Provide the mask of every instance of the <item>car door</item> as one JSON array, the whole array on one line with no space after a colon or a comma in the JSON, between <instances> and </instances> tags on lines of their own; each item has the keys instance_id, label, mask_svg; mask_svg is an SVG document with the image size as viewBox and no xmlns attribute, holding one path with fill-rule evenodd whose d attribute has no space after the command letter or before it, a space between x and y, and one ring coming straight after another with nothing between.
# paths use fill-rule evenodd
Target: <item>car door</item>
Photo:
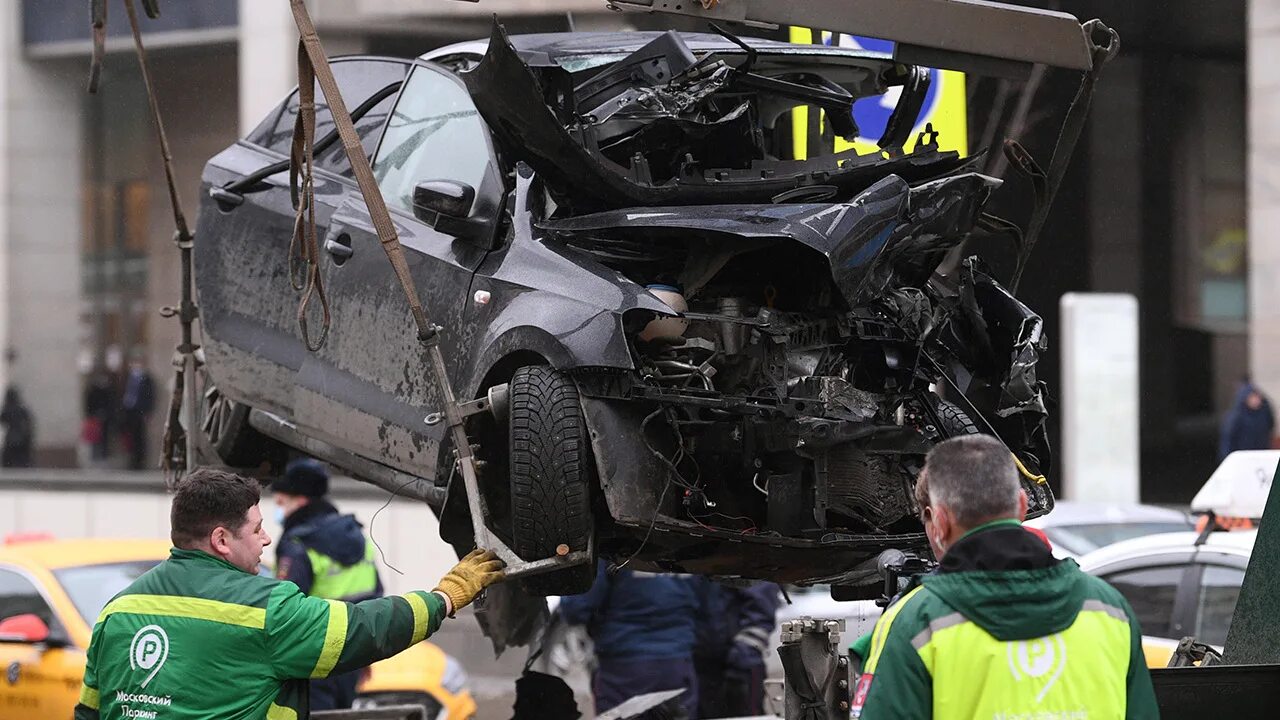
<instances>
[{"instance_id":1,"label":"car door","mask_svg":"<svg viewBox=\"0 0 1280 720\"><path fill-rule=\"evenodd\" d=\"M194 262L210 373L224 393L236 400L287 415L291 413L292 385L306 352L295 320L299 297L288 279L288 252L294 224L287 163L299 102L296 90L248 136L209 161L204 174ZM355 114L364 109L355 122L367 155L371 155L411 62L390 58L355 57L336 60L331 66L347 106ZM318 232L322 238L333 212L355 189L351 168L340 141L316 153L314 181ZM335 127L322 93L317 89L316 140L321 142Z\"/></svg>"},{"instance_id":2,"label":"car door","mask_svg":"<svg viewBox=\"0 0 1280 720\"><path fill-rule=\"evenodd\" d=\"M1157 564L1142 564L1106 574L1102 577L1121 593L1132 607L1139 622L1144 636L1177 639L1186 634L1185 613L1181 612L1186 603L1184 587L1191 564L1161 562Z\"/></svg>"},{"instance_id":3,"label":"car door","mask_svg":"<svg viewBox=\"0 0 1280 720\"><path fill-rule=\"evenodd\" d=\"M47 643L8 642L0 640L0 707L0 716L6 720L45 720L49 718L69 718L77 701L79 685L84 672L85 656L81 650L67 647L52 647ZM16 568L0 566L0 622L19 615L35 614L49 627L51 636L66 639L66 631L32 578Z\"/></svg>"},{"instance_id":4,"label":"car door","mask_svg":"<svg viewBox=\"0 0 1280 720\"><path fill-rule=\"evenodd\" d=\"M1186 606L1187 617L1182 622L1192 630L1187 635L1194 635L1198 641L1220 648L1225 644L1246 571L1246 564L1242 558L1240 562L1201 561L1194 564L1189 582L1193 599Z\"/></svg>"},{"instance_id":5,"label":"car door","mask_svg":"<svg viewBox=\"0 0 1280 720\"><path fill-rule=\"evenodd\" d=\"M433 474L443 424L427 426L424 415L441 407L441 397L430 375L404 293L383 250L363 198L354 192L333 215L324 242L324 271L332 307L332 328L324 349L306 359L294 390L299 422L323 438L375 460L425 477ZM439 232L413 215L414 186L424 181L449 180L474 188L476 196L471 217L494 221L500 209L503 187L490 135L459 78L439 66L423 63L416 66L405 84L375 155L373 170L404 249L420 298L432 320L443 327L440 341L455 383L467 356L467 327L461 322L472 276L488 250L487 243Z\"/></svg>"}]
</instances>

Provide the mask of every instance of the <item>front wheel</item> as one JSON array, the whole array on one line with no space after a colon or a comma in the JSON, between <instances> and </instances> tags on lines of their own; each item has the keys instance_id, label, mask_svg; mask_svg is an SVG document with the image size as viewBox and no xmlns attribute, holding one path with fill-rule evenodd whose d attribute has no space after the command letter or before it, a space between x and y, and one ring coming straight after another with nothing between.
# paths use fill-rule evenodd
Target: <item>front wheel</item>
<instances>
[{"instance_id":1,"label":"front wheel","mask_svg":"<svg viewBox=\"0 0 1280 720\"><path fill-rule=\"evenodd\" d=\"M591 489L598 478L577 387L567 375L546 366L531 366L518 369L510 382L508 427L513 549L523 559L531 561L555 556L558 547L565 544L570 551L586 550L596 527L591 508ZM595 576L594 558L588 563L524 579L525 590L535 595L569 595L589 591Z\"/></svg>"}]
</instances>

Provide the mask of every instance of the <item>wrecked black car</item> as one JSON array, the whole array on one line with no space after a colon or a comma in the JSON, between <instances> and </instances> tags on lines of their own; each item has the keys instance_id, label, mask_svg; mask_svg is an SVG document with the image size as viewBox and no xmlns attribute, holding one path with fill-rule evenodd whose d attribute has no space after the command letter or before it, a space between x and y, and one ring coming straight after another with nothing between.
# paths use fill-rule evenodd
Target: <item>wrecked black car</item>
<instances>
[{"instance_id":1,"label":"wrecked black car","mask_svg":"<svg viewBox=\"0 0 1280 720\"><path fill-rule=\"evenodd\" d=\"M1041 320L959 247L972 234L990 229L983 207L1000 182L972 171L969 159L939 149L928 133L912 138L928 75L883 55L848 49L676 32L515 36L496 30L490 42L434 53L435 62L354 56L333 64L426 305L440 326L451 381L461 399L475 399L469 421L491 525L526 560L582 549L635 567L855 587L876 584L875 557L886 549L928 552L912 490L926 451L946 437L969 433L998 434L1018 460L1034 517L1052 508L1043 395L1034 366L1045 346ZM293 223L286 159L298 103L296 91L255 130L206 165L194 267L206 339L205 440L227 465L270 468L287 446L317 455L358 476L427 500L441 519L442 534L461 548L472 542L467 502L438 410L443 402L421 358L406 306L326 113L319 117L315 192L332 321L326 344L310 353L296 327L298 299L286 262ZM856 137L852 102L901 89L878 152L792 154L792 112L821 112L836 136ZM535 594L570 594L590 587L594 563L527 578L522 587Z\"/></svg>"}]
</instances>

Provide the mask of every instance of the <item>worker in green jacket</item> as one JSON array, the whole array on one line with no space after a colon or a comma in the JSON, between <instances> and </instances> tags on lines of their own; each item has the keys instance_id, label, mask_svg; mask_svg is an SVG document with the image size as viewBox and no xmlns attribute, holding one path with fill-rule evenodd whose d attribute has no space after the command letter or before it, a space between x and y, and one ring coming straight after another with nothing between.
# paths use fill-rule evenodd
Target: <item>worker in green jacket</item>
<instances>
[{"instance_id":1,"label":"worker in green jacket","mask_svg":"<svg viewBox=\"0 0 1280 720\"><path fill-rule=\"evenodd\" d=\"M924 469L928 499L921 507L925 529L939 564L937 572L924 576L885 611L872 634L870 648L852 701L853 717L868 720L933 718L939 719L1087 718L1091 720L1159 717L1156 701L1141 647L1141 630L1132 610L1121 594L1102 580L1083 573L1073 560L1055 560L1046 543L1021 527L1028 504L1009 450L993 436L973 435L946 440L929 452Z\"/></svg>"},{"instance_id":2,"label":"worker in green jacket","mask_svg":"<svg viewBox=\"0 0 1280 720\"><path fill-rule=\"evenodd\" d=\"M261 556L270 539L262 529L258 482L225 472L201 468L178 483L171 507L171 535L175 547L168 559L143 575L106 605L94 626L76 719L206 720L213 717L243 720L296 720L309 717L308 680L351 670L397 654L432 634L445 618L471 602L486 587L503 578L502 563L489 552L473 551L442 579L435 590L350 603L305 596L294 583L257 575Z\"/></svg>"}]
</instances>

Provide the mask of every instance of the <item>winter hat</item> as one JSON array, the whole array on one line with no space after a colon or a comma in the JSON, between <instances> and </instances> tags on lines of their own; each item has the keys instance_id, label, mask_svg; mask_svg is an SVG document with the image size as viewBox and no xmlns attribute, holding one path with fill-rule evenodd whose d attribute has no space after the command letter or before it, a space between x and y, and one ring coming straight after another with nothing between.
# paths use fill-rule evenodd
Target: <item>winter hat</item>
<instances>
[{"instance_id":1,"label":"winter hat","mask_svg":"<svg viewBox=\"0 0 1280 720\"><path fill-rule=\"evenodd\" d=\"M319 461L311 458L300 458L289 462L282 477L278 478L272 485L272 490L276 492L309 497L321 497L327 494L329 482L329 474L325 465Z\"/></svg>"}]
</instances>

